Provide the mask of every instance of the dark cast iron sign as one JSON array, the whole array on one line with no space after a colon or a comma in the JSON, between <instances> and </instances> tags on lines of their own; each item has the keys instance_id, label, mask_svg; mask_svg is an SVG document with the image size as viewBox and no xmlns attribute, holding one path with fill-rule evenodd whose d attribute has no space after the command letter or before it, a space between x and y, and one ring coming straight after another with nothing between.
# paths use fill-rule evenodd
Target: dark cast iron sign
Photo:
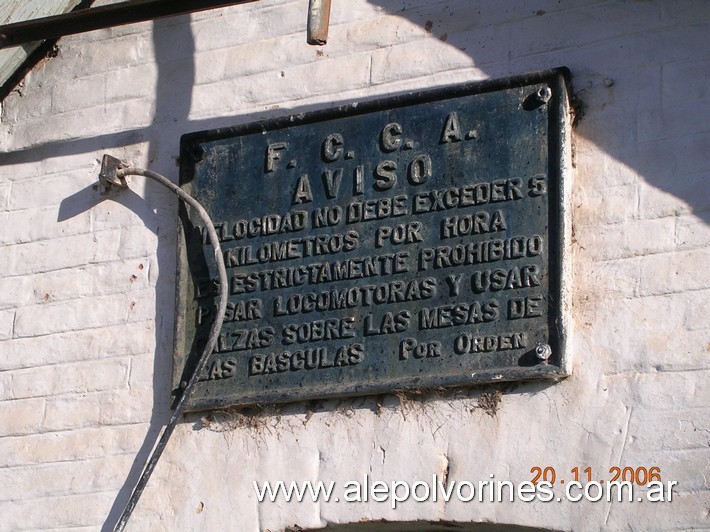
<instances>
[{"instance_id":1,"label":"dark cast iron sign","mask_svg":"<svg viewBox=\"0 0 710 532\"><path fill-rule=\"evenodd\" d=\"M567 373L565 353L564 187L566 170L567 114L566 70L560 69L516 78L456 86L230 128L184 135L181 144L181 186L205 206L218 230L230 279L228 310L217 345L191 401L191 409L374 393L405 389L536 378L560 378ZM215 312L217 284L214 257L198 218L181 212L174 383L177 389L199 356Z\"/></svg>"}]
</instances>

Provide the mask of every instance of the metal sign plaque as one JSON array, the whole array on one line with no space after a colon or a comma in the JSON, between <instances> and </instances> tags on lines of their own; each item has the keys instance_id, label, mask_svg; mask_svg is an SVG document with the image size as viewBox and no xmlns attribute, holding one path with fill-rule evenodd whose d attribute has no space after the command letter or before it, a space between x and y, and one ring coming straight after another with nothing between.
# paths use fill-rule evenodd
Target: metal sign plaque
<instances>
[{"instance_id":1,"label":"metal sign plaque","mask_svg":"<svg viewBox=\"0 0 710 532\"><path fill-rule=\"evenodd\" d=\"M531 378L558 378L566 375L563 252L565 232L563 206L567 112L566 71L561 69L498 81L457 86L236 127L184 135L181 144L181 186L203 204L217 227L229 276L229 305L217 346L201 376L190 406L193 410L231 405L286 401ZM217 278L213 254L197 215L181 212L177 298L177 319L174 382L176 388L185 380L200 353L216 310Z\"/></svg>"}]
</instances>

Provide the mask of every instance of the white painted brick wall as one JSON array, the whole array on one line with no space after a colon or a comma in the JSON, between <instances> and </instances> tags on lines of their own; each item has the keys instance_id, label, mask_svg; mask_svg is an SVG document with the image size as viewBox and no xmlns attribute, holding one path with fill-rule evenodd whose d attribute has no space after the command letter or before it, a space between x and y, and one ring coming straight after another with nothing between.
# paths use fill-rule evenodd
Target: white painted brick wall
<instances>
[{"instance_id":1,"label":"white painted brick wall","mask_svg":"<svg viewBox=\"0 0 710 532\"><path fill-rule=\"evenodd\" d=\"M585 104L585 116L574 132L573 236L574 376L556 385L522 384L504 394L495 417L479 409L481 389L404 401L392 396L290 405L258 417L251 425L230 427L223 416L204 428L199 415L190 416L177 429L131 521L130 530L268 530L376 520L489 522L564 530L665 530L710 528L708 512L710 300L710 93L710 4L702 0L644 1L357 0L334 2L328 46L315 48L305 45L306 0L263 0L250 4L63 38L56 58L42 62L2 104L0 143L0 530L69 529L96 530L112 525L125 500L158 430L168 420L174 310L176 199L156 185L131 177L131 193L108 201L94 189L103 152L175 177L180 134L452 83L506 76L564 65L571 68L574 89ZM542 503L404 503L395 512L385 503L257 503L251 480L321 480L342 483L370 474L371 479L417 481L443 474L446 467L454 480L530 480L532 466L554 466L560 475L590 466L601 479L611 466L660 467L664 480L678 480L673 504Z\"/></svg>"}]
</instances>

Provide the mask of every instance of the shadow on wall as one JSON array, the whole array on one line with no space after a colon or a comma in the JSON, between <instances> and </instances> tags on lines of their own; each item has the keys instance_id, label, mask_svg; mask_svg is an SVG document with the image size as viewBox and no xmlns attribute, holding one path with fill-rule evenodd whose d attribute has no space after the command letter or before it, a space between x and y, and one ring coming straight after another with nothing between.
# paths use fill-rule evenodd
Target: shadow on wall
<instances>
[{"instance_id":1,"label":"shadow on wall","mask_svg":"<svg viewBox=\"0 0 710 532\"><path fill-rule=\"evenodd\" d=\"M635 170L648 183L683 200L695 214L710 223L710 189L707 185L708 159L698 155L707 151L709 130L706 115L710 68L708 63L710 3L703 0L608 2L580 0L574 9L551 0L517 3L494 0L449 0L418 8L413 0L367 0L384 11L424 28L432 38L468 57L485 78L505 77L564 65L571 69L573 88L586 107L588 117L575 131L614 159ZM117 147L150 141L150 160L165 164L166 157L155 157L159 151L175 156L180 133L231 125L285 114L282 109L253 116L238 116L201 120L188 120L194 74L193 43L186 17L156 21L155 47L160 71L156 95L156 110L153 126L85 139L54 142L5 155L7 164L34 161L59 155L91 152L106 146ZM393 26L391 43L395 44L390 58L394 74L401 67L413 77L441 71L438 54L415 54L411 40L396 47L398 28ZM331 41L352 37L337 36L338 25L330 28ZM175 167L153 168L173 176ZM304 107L290 112L304 112L314 107Z\"/></svg>"},{"instance_id":2,"label":"shadow on wall","mask_svg":"<svg viewBox=\"0 0 710 532\"><path fill-rule=\"evenodd\" d=\"M155 112L151 129L147 134L150 141L148 157L149 162L157 160L161 150L160 145L163 135L173 135L173 129L164 127L166 123L182 123L188 121L195 75L195 67L193 56L195 51L189 16L182 16L169 19L156 20L153 24L153 39L155 58L159 71L156 88ZM172 344L174 321L174 301L175 295L174 276L170 275L160 275L156 284L156 305L155 328L157 352L154 360L153 383L153 405L147 433L121 489L119 490L102 529L106 531L113 529L129 499L133 488L140 477L145 463L170 415L170 398L167 392L172 387ZM172 239L158 238L157 254L160 271L175 272L175 244ZM147 186L145 206L148 210L154 207L153 202L160 203L160 198L153 199ZM163 193L166 189L158 185ZM169 231L174 231L173 227L169 227Z\"/></svg>"},{"instance_id":3,"label":"shadow on wall","mask_svg":"<svg viewBox=\"0 0 710 532\"><path fill-rule=\"evenodd\" d=\"M173 129L164 125L174 123L187 124L194 81L194 44L188 15L174 18L158 20L153 23L153 37L156 63L159 67L153 123L143 131L112 135L83 141L85 151L96 151L108 146L114 148L139 142L143 139L149 140L148 162L152 162L160 157L162 136L173 135ZM160 274L156 284L155 340L157 348L155 353L153 377L153 406L146 435L127 476L113 503L102 529L106 531L113 530L142 472L143 466L170 416L170 400L169 393L172 383L172 342L174 322L174 274L168 275ZM99 184L93 184L63 200L60 205L58 221L66 220L96 206L99 202L108 199L122 205L139 216L147 228L157 235L158 246L156 252L159 270L163 272L175 272L175 239L160 237L161 216L156 216L156 207L167 207L168 226L162 230L170 235L174 232L174 202L165 202L165 188L148 180L143 198L131 190L113 191L108 196L101 196ZM131 182L138 188L144 178L133 177ZM162 170L170 175L174 169ZM71 153L82 153L75 148Z\"/></svg>"},{"instance_id":4,"label":"shadow on wall","mask_svg":"<svg viewBox=\"0 0 710 532\"><path fill-rule=\"evenodd\" d=\"M497 78L560 66L570 67L573 89L582 102L590 119L581 122L574 134L590 141L611 157L631 168L650 184L683 200L694 214L710 224L710 195L708 158L701 155L708 152L710 132L707 115L710 80L710 3L703 0L620 2L581 1L571 10L569 3L544 0L533 2L501 2L497 0L454 0L409 10L412 0L367 0L372 4L422 27L432 36L470 57L474 67L484 72L486 78ZM421 64L421 72L433 71L437 67ZM425 57L419 61L430 62L433 58Z\"/></svg>"}]
</instances>

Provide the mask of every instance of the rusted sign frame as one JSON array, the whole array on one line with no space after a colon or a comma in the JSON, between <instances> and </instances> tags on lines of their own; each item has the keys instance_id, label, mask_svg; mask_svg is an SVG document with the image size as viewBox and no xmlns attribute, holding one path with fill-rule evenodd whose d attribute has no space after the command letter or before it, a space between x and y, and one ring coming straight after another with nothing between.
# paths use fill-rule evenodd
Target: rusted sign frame
<instances>
[{"instance_id":1,"label":"rusted sign frame","mask_svg":"<svg viewBox=\"0 0 710 532\"><path fill-rule=\"evenodd\" d=\"M234 127L184 135L181 140L181 185L190 188L196 165L205 155L205 148L212 142L248 135L305 126L331 120L449 99L515 89L527 90L522 106L531 111L545 112L547 119L547 171L549 187L549 297L550 347L544 343L531 349L526 364L459 374L437 374L418 376L393 374L365 382L341 380L321 383L304 391L298 389L298 382L294 381L294 390L236 390L226 395L214 395L195 399L189 408L197 410L231 405L291 401L295 400L379 393L408 388L468 385L478 383L530 379L558 379L567 376L571 370L568 345L569 337L570 266L568 258L570 231L567 205L570 183L570 140L568 97L569 72L562 68L512 78L472 83L413 93L375 101L354 104ZM196 231L183 211L178 249L177 314L174 383L176 387L191 369L187 351L199 351L199 340L192 341L188 346L186 324L189 319L185 291L195 291L193 276L203 276L209 272L208 258L201 260L188 259L184 242L185 234Z\"/></svg>"}]
</instances>

